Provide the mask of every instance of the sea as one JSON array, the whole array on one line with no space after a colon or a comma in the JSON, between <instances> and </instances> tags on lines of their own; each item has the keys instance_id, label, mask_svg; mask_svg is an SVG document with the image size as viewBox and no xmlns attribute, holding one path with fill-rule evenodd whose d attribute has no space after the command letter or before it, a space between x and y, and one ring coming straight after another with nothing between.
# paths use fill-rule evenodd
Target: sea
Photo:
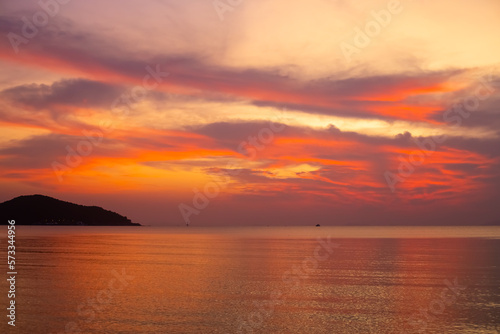
<instances>
[{"instance_id":1,"label":"sea","mask_svg":"<svg viewBox=\"0 0 500 334\"><path fill-rule=\"evenodd\" d=\"M125 334L150 333L308 333L500 333L500 227L285 227L100 227L78 226L16 226L15 243L15 274L11 276L7 263L7 227L3 226L0 233L2 258L0 288L1 318L0 333L121 333ZM10 301L15 300L15 326L9 325ZM8 296L14 282L15 298Z\"/></svg>"}]
</instances>

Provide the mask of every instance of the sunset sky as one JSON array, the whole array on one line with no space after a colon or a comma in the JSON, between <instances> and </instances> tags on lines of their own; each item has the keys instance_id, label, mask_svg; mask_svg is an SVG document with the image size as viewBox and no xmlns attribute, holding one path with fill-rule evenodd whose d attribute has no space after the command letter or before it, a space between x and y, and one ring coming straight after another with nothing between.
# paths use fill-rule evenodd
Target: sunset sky
<instances>
[{"instance_id":1,"label":"sunset sky","mask_svg":"<svg viewBox=\"0 0 500 334\"><path fill-rule=\"evenodd\" d=\"M3 1L0 5L0 202L21 195L42 194L81 204L101 206L124 215L141 224L182 225L188 219L192 226L257 224L262 225L390 223L401 224L486 223L499 220L500 174L500 4L499 0L453 1L407 0L403 1L281 0L196 0L118 1L45 0L23 1Z\"/></svg>"}]
</instances>

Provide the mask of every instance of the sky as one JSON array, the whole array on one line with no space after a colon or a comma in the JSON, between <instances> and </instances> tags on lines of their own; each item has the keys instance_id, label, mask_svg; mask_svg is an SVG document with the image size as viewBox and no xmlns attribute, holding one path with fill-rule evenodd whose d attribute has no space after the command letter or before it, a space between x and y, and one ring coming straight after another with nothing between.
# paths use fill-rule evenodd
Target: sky
<instances>
[{"instance_id":1,"label":"sky","mask_svg":"<svg viewBox=\"0 0 500 334\"><path fill-rule=\"evenodd\" d=\"M152 1L71 0L1 1L0 7L0 202L27 194L42 194L85 205L99 205L147 225L244 225L381 224L407 225L479 224L500 221L498 201L500 194L500 1L492 0L465 1L395 0L342 1L338 0L287 1L283 0L160 0Z\"/></svg>"}]
</instances>

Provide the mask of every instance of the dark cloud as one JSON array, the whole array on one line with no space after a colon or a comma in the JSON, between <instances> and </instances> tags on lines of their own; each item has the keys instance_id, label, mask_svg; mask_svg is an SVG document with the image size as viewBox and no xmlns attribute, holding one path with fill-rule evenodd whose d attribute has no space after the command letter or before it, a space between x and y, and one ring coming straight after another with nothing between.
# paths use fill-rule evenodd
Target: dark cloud
<instances>
[{"instance_id":1,"label":"dark cloud","mask_svg":"<svg viewBox=\"0 0 500 334\"><path fill-rule=\"evenodd\" d=\"M468 163L449 163L444 165L444 166L447 170L463 172L469 174L474 173L472 172L477 172L479 167L481 167L476 164Z\"/></svg>"},{"instance_id":2,"label":"dark cloud","mask_svg":"<svg viewBox=\"0 0 500 334\"><path fill-rule=\"evenodd\" d=\"M56 82L51 85L39 84L22 85L6 89L0 92L0 97L5 98L11 101L19 104L37 109L49 108L55 105L65 105L79 107L102 107L111 109L112 102L119 97L124 90L124 88L104 83L82 79L71 79Z\"/></svg>"},{"instance_id":3,"label":"dark cloud","mask_svg":"<svg viewBox=\"0 0 500 334\"><path fill-rule=\"evenodd\" d=\"M478 138L471 138L451 137L443 143L443 146L480 154L490 158L496 158L500 157L500 137L496 138L486 138L482 139Z\"/></svg>"},{"instance_id":4,"label":"dark cloud","mask_svg":"<svg viewBox=\"0 0 500 334\"><path fill-rule=\"evenodd\" d=\"M283 126L286 132L288 127L277 123L265 122L221 122L211 123L197 127L187 128L192 132L204 135L221 141L230 142L236 142L247 139L250 136L256 136L263 129L270 129L271 126L279 127Z\"/></svg>"},{"instance_id":5,"label":"dark cloud","mask_svg":"<svg viewBox=\"0 0 500 334\"><path fill-rule=\"evenodd\" d=\"M275 138L285 137L312 138L327 140L346 140L366 144L375 148L381 145L391 145L399 147L413 147L416 145L410 132L399 134L393 138L367 135L351 131L342 131L332 124L328 125L326 129L312 129L308 127L292 126L272 122L220 122L212 123L196 127L191 127L186 130L207 136L216 140L225 147L235 150L244 141L248 141L249 137L258 137L259 133L264 129L283 129L280 131L273 132ZM318 155L318 157L327 157L324 155Z\"/></svg>"},{"instance_id":6,"label":"dark cloud","mask_svg":"<svg viewBox=\"0 0 500 334\"><path fill-rule=\"evenodd\" d=\"M429 116L429 119L442 123L448 123L454 126L458 124L463 127L468 128L472 128L476 127L488 130L500 131L500 79L492 75L485 75L472 84L460 90L453 92L445 106L445 108L437 110Z\"/></svg>"}]
</instances>

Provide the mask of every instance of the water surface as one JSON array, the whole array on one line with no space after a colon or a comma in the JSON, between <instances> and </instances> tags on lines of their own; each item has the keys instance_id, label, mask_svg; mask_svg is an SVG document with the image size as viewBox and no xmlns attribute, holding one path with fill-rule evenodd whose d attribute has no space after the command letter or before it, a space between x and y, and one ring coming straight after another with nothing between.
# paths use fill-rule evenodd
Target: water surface
<instances>
[{"instance_id":1,"label":"water surface","mask_svg":"<svg viewBox=\"0 0 500 334\"><path fill-rule=\"evenodd\" d=\"M17 324L14 331L3 321L0 325L0 332L36 333L332 333L496 333L495 329L500 323L500 228L494 227L326 227L170 228L126 227L37 227L17 226ZM7 305L6 293L0 293L1 305ZM6 281L2 280L0 290L8 291ZM2 231L2 245L5 240L5 227Z\"/></svg>"}]
</instances>

